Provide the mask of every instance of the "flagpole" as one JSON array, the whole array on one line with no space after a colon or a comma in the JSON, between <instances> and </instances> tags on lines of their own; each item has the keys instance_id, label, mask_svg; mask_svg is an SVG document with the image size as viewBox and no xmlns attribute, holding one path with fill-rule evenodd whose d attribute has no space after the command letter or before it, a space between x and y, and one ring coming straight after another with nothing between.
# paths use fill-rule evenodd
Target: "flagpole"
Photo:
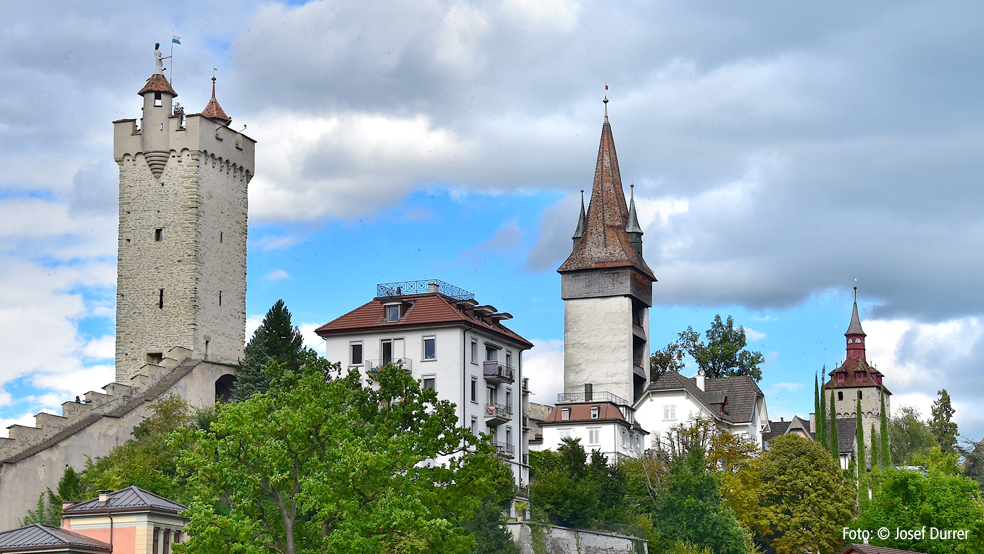
<instances>
[{"instance_id":1,"label":"flagpole","mask_svg":"<svg viewBox=\"0 0 984 554\"><path fill-rule=\"evenodd\" d=\"M171 78L170 80L172 89L174 88L173 71L174 60L173 55L174 38L175 34L172 29L172 38L170 51L171 64L172 66L170 70L170 74Z\"/></svg>"}]
</instances>

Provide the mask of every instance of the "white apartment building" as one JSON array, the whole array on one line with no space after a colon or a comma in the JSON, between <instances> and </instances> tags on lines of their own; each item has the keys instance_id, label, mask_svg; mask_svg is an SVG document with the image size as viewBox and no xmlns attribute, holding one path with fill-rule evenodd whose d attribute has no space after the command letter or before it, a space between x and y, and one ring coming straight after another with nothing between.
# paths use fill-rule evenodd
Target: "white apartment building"
<instances>
[{"instance_id":1,"label":"white apartment building","mask_svg":"<svg viewBox=\"0 0 984 554\"><path fill-rule=\"evenodd\" d=\"M489 305L479 305L472 293L438 280L421 280L377 285L376 296L372 300L315 330L326 342L326 356L329 361L340 361L343 367L357 368L369 375L391 362L420 381L423 387L436 390L439 398L455 402L460 425L469 427L475 434L490 433L500 457L511 466L518 487L524 492L529 483L527 430L524 424L528 392L523 374L522 353L534 345L501 323L513 317Z\"/></svg>"}]
</instances>

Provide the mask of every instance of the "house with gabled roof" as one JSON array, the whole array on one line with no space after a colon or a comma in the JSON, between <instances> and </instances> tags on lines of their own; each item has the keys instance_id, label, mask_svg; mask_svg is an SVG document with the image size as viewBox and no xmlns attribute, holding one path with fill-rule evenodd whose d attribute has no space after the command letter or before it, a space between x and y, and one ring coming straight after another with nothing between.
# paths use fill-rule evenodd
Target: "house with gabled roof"
<instances>
[{"instance_id":1,"label":"house with gabled roof","mask_svg":"<svg viewBox=\"0 0 984 554\"><path fill-rule=\"evenodd\" d=\"M647 448L652 447L654 438L662 436L673 427L684 424L696 417L702 417L710 420L720 429L746 438L762 449L762 434L770 430L765 395L750 376L738 376L719 379L705 379L702 374L690 379L675 372L668 372L649 386L643 396L635 403L636 419L651 434Z\"/></svg>"},{"instance_id":2,"label":"house with gabled roof","mask_svg":"<svg viewBox=\"0 0 984 554\"><path fill-rule=\"evenodd\" d=\"M0 532L0 554L12 553L29 554L109 554L113 552L112 546L108 543L90 538L81 534L57 527L41 524L34 524L3 532Z\"/></svg>"},{"instance_id":3,"label":"house with gabled roof","mask_svg":"<svg viewBox=\"0 0 984 554\"><path fill-rule=\"evenodd\" d=\"M114 492L101 491L97 498L64 506L62 512L62 528L112 545L114 554L170 554L172 545L181 541L183 528L190 519L180 515L187 507L163 497L135 486L131 486Z\"/></svg>"},{"instance_id":4,"label":"house with gabled roof","mask_svg":"<svg viewBox=\"0 0 984 554\"><path fill-rule=\"evenodd\" d=\"M779 436L790 434L795 434L811 440L816 440L816 423L813 413L809 421L797 416L788 421L781 420L769 422L770 430L763 434L763 450L770 450L770 441ZM857 425L855 417L837 419L839 460L842 469L848 469L851 459L856 455L858 444L856 438Z\"/></svg>"}]
</instances>

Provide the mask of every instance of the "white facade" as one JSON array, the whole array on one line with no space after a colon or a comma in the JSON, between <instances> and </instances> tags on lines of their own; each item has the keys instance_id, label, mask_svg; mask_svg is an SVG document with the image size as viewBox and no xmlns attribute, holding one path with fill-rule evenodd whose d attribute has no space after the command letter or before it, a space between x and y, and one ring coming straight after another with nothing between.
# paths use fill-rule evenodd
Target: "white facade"
<instances>
[{"instance_id":1,"label":"white facade","mask_svg":"<svg viewBox=\"0 0 984 554\"><path fill-rule=\"evenodd\" d=\"M587 422L577 422L543 425L543 444L538 446L536 450L556 450L561 445L563 440L569 438L580 439L580 444L590 456L592 451L597 451L606 456L610 464L626 457L640 457L645 451L646 445L645 434L619 421L603 421L595 423Z\"/></svg>"},{"instance_id":2,"label":"white facade","mask_svg":"<svg viewBox=\"0 0 984 554\"><path fill-rule=\"evenodd\" d=\"M471 429L476 435L490 433L501 458L512 468L517 487L526 487L529 483L528 456L528 431L524 426L525 408L528 392L523 389L522 352L528 346L464 322L460 325L421 326L407 327L398 325L376 330L325 335L327 360L340 362L343 368L358 368L366 375L389 362L400 365L425 387L433 387L441 399L453 402L457 407L458 425ZM485 375L486 362L490 362L489 377Z\"/></svg>"}]
</instances>

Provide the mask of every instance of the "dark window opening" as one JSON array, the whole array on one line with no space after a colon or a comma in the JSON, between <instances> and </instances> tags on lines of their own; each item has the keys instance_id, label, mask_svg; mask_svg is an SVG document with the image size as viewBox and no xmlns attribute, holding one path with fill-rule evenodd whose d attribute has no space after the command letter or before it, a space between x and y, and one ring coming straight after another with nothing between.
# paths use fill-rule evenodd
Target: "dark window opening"
<instances>
[{"instance_id":1,"label":"dark window opening","mask_svg":"<svg viewBox=\"0 0 984 554\"><path fill-rule=\"evenodd\" d=\"M584 385L584 401L592 401L593 393L593 386L590 382Z\"/></svg>"},{"instance_id":2,"label":"dark window opening","mask_svg":"<svg viewBox=\"0 0 984 554\"><path fill-rule=\"evenodd\" d=\"M362 343L351 343L351 365L361 365L363 362L363 347Z\"/></svg>"},{"instance_id":3,"label":"dark window opening","mask_svg":"<svg viewBox=\"0 0 984 554\"><path fill-rule=\"evenodd\" d=\"M162 105L162 96L160 92L155 92L154 101L154 106L157 107L161 107Z\"/></svg>"},{"instance_id":4,"label":"dark window opening","mask_svg":"<svg viewBox=\"0 0 984 554\"><path fill-rule=\"evenodd\" d=\"M155 527L153 531L153 545L152 554L159 554L159 542L160 528Z\"/></svg>"},{"instance_id":5,"label":"dark window opening","mask_svg":"<svg viewBox=\"0 0 984 554\"><path fill-rule=\"evenodd\" d=\"M425 390L434 390L436 385L436 377L425 377L422 381L422 388Z\"/></svg>"},{"instance_id":6,"label":"dark window opening","mask_svg":"<svg viewBox=\"0 0 984 554\"><path fill-rule=\"evenodd\" d=\"M165 528L163 535L164 535L164 539L162 553L165 554L170 554L170 541L171 531L166 529Z\"/></svg>"},{"instance_id":7,"label":"dark window opening","mask_svg":"<svg viewBox=\"0 0 984 554\"><path fill-rule=\"evenodd\" d=\"M161 228L156 228L154 232L154 238L155 242L161 242L163 237L163 229Z\"/></svg>"},{"instance_id":8,"label":"dark window opening","mask_svg":"<svg viewBox=\"0 0 984 554\"><path fill-rule=\"evenodd\" d=\"M839 391L838 394L838 400L841 401L843 400L843 392Z\"/></svg>"},{"instance_id":9,"label":"dark window opening","mask_svg":"<svg viewBox=\"0 0 984 554\"><path fill-rule=\"evenodd\" d=\"M218 296L218 305L221 306L222 304L222 293L223 292L219 291Z\"/></svg>"},{"instance_id":10,"label":"dark window opening","mask_svg":"<svg viewBox=\"0 0 984 554\"><path fill-rule=\"evenodd\" d=\"M423 342L424 342L424 353L423 360L432 360L436 359L436 338L425 338Z\"/></svg>"},{"instance_id":11,"label":"dark window opening","mask_svg":"<svg viewBox=\"0 0 984 554\"><path fill-rule=\"evenodd\" d=\"M163 353L159 352L145 353L145 359L146 363L155 364L160 364L163 359Z\"/></svg>"},{"instance_id":12,"label":"dark window opening","mask_svg":"<svg viewBox=\"0 0 984 554\"><path fill-rule=\"evenodd\" d=\"M863 399L862 393L863 392L859 390L857 393L857 396L859 400Z\"/></svg>"},{"instance_id":13,"label":"dark window opening","mask_svg":"<svg viewBox=\"0 0 984 554\"><path fill-rule=\"evenodd\" d=\"M220 232L220 243L224 242L223 241L223 232Z\"/></svg>"},{"instance_id":14,"label":"dark window opening","mask_svg":"<svg viewBox=\"0 0 984 554\"><path fill-rule=\"evenodd\" d=\"M472 378L471 382L470 395L470 400L473 402L477 402L477 379Z\"/></svg>"},{"instance_id":15,"label":"dark window opening","mask_svg":"<svg viewBox=\"0 0 984 554\"><path fill-rule=\"evenodd\" d=\"M163 309L164 301L164 289L159 289L159 309Z\"/></svg>"}]
</instances>

